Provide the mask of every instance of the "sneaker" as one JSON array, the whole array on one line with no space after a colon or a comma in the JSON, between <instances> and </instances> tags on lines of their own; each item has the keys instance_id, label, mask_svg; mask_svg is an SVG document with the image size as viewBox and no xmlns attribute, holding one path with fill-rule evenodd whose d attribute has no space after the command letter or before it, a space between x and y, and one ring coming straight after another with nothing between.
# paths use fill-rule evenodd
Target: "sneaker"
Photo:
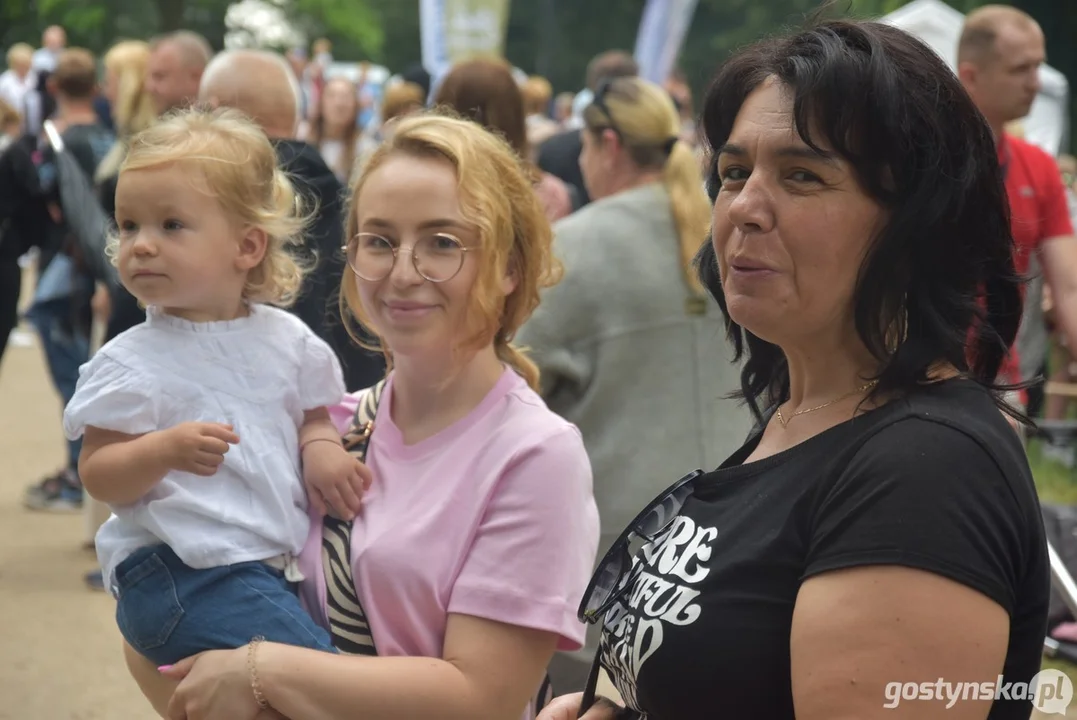
<instances>
[{"instance_id":1,"label":"sneaker","mask_svg":"<svg viewBox=\"0 0 1077 720\"><path fill-rule=\"evenodd\" d=\"M103 579L103 574L101 570L96 570L84 575L84 581L88 588L95 591L104 592L105 589Z\"/></svg>"},{"instance_id":2,"label":"sneaker","mask_svg":"<svg viewBox=\"0 0 1077 720\"><path fill-rule=\"evenodd\" d=\"M24 506L31 510L49 512L76 512L81 511L83 503L83 490L76 474L69 470L65 469L51 476L28 488L24 495Z\"/></svg>"}]
</instances>

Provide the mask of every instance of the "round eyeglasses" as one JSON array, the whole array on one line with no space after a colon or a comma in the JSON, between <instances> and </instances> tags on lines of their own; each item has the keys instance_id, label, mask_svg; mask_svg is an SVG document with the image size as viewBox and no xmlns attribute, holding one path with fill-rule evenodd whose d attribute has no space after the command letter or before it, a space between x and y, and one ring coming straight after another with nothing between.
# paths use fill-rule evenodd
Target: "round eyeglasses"
<instances>
[{"instance_id":1,"label":"round eyeglasses","mask_svg":"<svg viewBox=\"0 0 1077 720\"><path fill-rule=\"evenodd\" d=\"M411 261L417 273L426 280L436 283L445 282L455 277L463 266L465 255L471 248L465 247L460 239L444 232L420 236L410 248L397 244L383 236L373 233L359 233L350 240L344 249L349 267L361 279L373 282L382 280L390 275L401 251L411 254Z\"/></svg>"}]
</instances>

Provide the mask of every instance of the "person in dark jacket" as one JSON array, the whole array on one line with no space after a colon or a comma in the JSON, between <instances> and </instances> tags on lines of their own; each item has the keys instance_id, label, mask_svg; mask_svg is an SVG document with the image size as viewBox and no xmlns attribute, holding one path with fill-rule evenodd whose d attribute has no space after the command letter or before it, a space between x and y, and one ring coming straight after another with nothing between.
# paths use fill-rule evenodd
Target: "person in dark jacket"
<instances>
[{"instance_id":1,"label":"person in dark jacket","mask_svg":"<svg viewBox=\"0 0 1077 720\"><path fill-rule=\"evenodd\" d=\"M49 220L44 201L33 190L37 185L33 156L36 140L30 136L22 135L11 143L0 155L0 360L10 334L18 323L18 303L20 295L22 271L18 260L44 237Z\"/></svg>"},{"instance_id":2,"label":"person in dark jacket","mask_svg":"<svg viewBox=\"0 0 1077 720\"><path fill-rule=\"evenodd\" d=\"M314 223L307 233L307 245L299 252L312 266L297 301L291 310L334 349L343 367L346 385L350 392L371 386L385 375L385 362L381 355L359 347L349 335L338 304L340 283L346 266L342 250L344 243L344 188L314 147L294 139L299 117L298 87L286 61L274 53L250 50L220 52L207 67L202 79L199 101L210 106L226 106L242 111L259 124L274 143L281 167L289 174L299 191L317 210ZM259 84L250 85L249 77L259 77ZM358 332L358 324L352 323L353 332Z\"/></svg>"}]
</instances>

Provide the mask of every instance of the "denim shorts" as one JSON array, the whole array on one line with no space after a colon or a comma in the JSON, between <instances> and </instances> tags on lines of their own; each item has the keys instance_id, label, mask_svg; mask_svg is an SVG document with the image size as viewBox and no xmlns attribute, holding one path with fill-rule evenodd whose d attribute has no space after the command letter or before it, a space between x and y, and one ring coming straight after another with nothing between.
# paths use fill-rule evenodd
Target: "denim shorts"
<instances>
[{"instance_id":1,"label":"denim shorts","mask_svg":"<svg viewBox=\"0 0 1077 720\"><path fill-rule=\"evenodd\" d=\"M119 564L114 572L117 595L117 621L123 637L134 649L157 665L168 665L203 651L243 647L258 635L269 641L336 653L328 632L316 624L302 606L292 584L285 579L284 573L262 562L247 562L207 569L193 569L185 565L169 547L162 544L141 548Z\"/></svg>"}]
</instances>

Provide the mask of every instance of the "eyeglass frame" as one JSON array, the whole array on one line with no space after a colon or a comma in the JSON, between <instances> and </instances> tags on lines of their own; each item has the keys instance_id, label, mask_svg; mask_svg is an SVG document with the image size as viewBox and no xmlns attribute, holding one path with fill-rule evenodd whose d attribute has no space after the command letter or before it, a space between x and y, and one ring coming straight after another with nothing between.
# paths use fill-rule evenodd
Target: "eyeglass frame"
<instances>
[{"instance_id":1,"label":"eyeglass frame","mask_svg":"<svg viewBox=\"0 0 1077 720\"><path fill-rule=\"evenodd\" d=\"M394 270L400 251L405 247L401 245L392 245L389 239L377 233L365 232L360 232L351 237L341 249L344 254L346 264L356 277L369 282L379 282L389 277ZM348 250L348 246L362 236L370 236L380 238L388 243L393 254L393 261L385 275L379 278L371 278L362 276L352 263ZM413 246L408 252L412 259L412 265L418 275L427 281L434 283L443 283L449 281L457 276L463 267L467 252L476 249L466 246L461 239L452 233L439 232L434 234L435 237L448 237L458 244L460 249L463 254L458 267L453 274L444 279L436 280L429 277L420 269Z\"/></svg>"}]
</instances>

